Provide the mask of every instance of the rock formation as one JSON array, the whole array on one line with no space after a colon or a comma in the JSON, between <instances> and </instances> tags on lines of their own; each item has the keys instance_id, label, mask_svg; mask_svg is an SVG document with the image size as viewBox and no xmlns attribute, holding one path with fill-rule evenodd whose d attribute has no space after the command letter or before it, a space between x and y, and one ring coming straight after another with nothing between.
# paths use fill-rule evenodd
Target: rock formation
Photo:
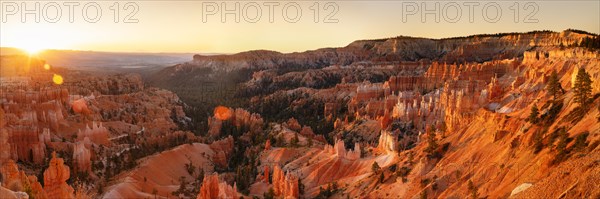
<instances>
[{"instance_id":1,"label":"rock formation","mask_svg":"<svg viewBox=\"0 0 600 199\"><path fill-rule=\"evenodd\" d=\"M269 167L270 166L264 166L263 179L262 179L265 183L269 183L270 174Z\"/></svg>"},{"instance_id":2,"label":"rock formation","mask_svg":"<svg viewBox=\"0 0 600 199\"><path fill-rule=\"evenodd\" d=\"M11 146L8 142L9 138L9 133L6 129L5 127L6 123L5 115L4 114L4 110L0 108L0 147L1 145L0 149L0 165L1 165L6 161L8 161L11 157Z\"/></svg>"},{"instance_id":3,"label":"rock formation","mask_svg":"<svg viewBox=\"0 0 600 199\"><path fill-rule=\"evenodd\" d=\"M89 138L85 137L83 141L80 141L74 144L73 153L74 172L84 172L88 174L88 175L92 173L91 163L91 159L92 153L90 149L91 147L91 142Z\"/></svg>"},{"instance_id":4,"label":"rock formation","mask_svg":"<svg viewBox=\"0 0 600 199\"><path fill-rule=\"evenodd\" d=\"M216 136L220 135L222 126L224 121L229 121L239 129L243 126L251 132L257 132L261 129L263 124L263 120L260 115L255 113L251 113L245 110L240 108L234 110L226 107L220 106L215 109L215 114L211 117L208 118L208 125L209 127L208 134L212 136Z\"/></svg>"},{"instance_id":5,"label":"rock formation","mask_svg":"<svg viewBox=\"0 0 600 199\"><path fill-rule=\"evenodd\" d=\"M333 155L338 156L336 157L341 158L349 160L356 160L360 158L361 154L360 144L355 142L355 146L354 150L350 150L346 151L344 142L341 140L336 140L334 146L328 145L327 144L324 148L324 152Z\"/></svg>"},{"instance_id":6,"label":"rock formation","mask_svg":"<svg viewBox=\"0 0 600 199\"><path fill-rule=\"evenodd\" d=\"M109 137L109 132L107 128L105 128L101 122L99 123L94 122L93 121L91 129L87 124L86 127L83 131L79 130L77 134L77 141L83 141L87 138L93 143L99 145L103 145L107 146L110 144Z\"/></svg>"},{"instance_id":7,"label":"rock formation","mask_svg":"<svg viewBox=\"0 0 600 199\"><path fill-rule=\"evenodd\" d=\"M296 131L300 131L302 127L295 118L293 118L293 117L289 119L286 124L287 124L287 127L291 130Z\"/></svg>"},{"instance_id":8,"label":"rock formation","mask_svg":"<svg viewBox=\"0 0 600 199\"><path fill-rule=\"evenodd\" d=\"M284 174L284 173L279 166L275 166L273 170L273 189L276 196L287 199L295 199L299 198L299 188L298 182L299 184L298 178L290 173Z\"/></svg>"},{"instance_id":9,"label":"rock formation","mask_svg":"<svg viewBox=\"0 0 600 199\"><path fill-rule=\"evenodd\" d=\"M392 153L396 152L396 145L397 139L388 131L384 131L381 131L381 135L380 135L378 144L377 149L380 151L388 153Z\"/></svg>"},{"instance_id":10,"label":"rock formation","mask_svg":"<svg viewBox=\"0 0 600 199\"><path fill-rule=\"evenodd\" d=\"M11 147L11 151L13 159L18 160L33 162L37 164L43 163L46 152L46 147L44 137L40 132L38 128L34 126L15 126L7 129L10 135L9 143Z\"/></svg>"},{"instance_id":11,"label":"rock formation","mask_svg":"<svg viewBox=\"0 0 600 199\"><path fill-rule=\"evenodd\" d=\"M228 161L228 159L233 151L234 144L234 140L232 136L231 135L226 138L214 142L209 145L211 149L215 152L215 154L213 158L213 162L218 165L223 167L227 167Z\"/></svg>"},{"instance_id":12,"label":"rock formation","mask_svg":"<svg viewBox=\"0 0 600 199\"><path fill-rule=\"evenodd\" d=\"M216 174L211 174L204 177L202 185L200 189L200 193L198 194L197 199L210 199L233 198L239 198L239 194L236 187L235 182L233 187L229 185L225 182L220 182L218 174L214 173Z\"/></svg>"},{"instance_id":13,"label":"rock formation","mask_svg":"<svg viewBox=\"0 0 600 199\"><path fill-rule=\"evenodd\" d=\"M24 171L19 171L17 164L13 160L9 160L2 164L0 168L0 173L3 177L1 185L18 192L22 191L27 191L24 189L29 188L30 192L29 198L39 198L43 199L48 198L45 191L43 190L41 185L38 181L37 177L33 176L34 175L27 176ZM27 194L23 192L26 196Z\"/></svg>"},{"instance_id":14,"label":"rock formation","mask_svg":"<svg viewBox=\"0 0 600 199\"><path fill-rule=\"evenodd\" d=\"M56 157L56 152L52 152L52 159L50 160L49 167L44 172L44 188L49 198L74 198L74 189L66 183L70 176L70 170L68 166L64 165L64 159Z\"/></svg>"},{"instance_id":15,"label":"rock formation","mask_svg":"<svg viewBox=\"0 0 600 199\"><path fill-rule=\"evenodd\" d=\"M309 126L303 126L300 132L299 133L299 134L304 136L308 138L314 138L315 136L315 135L311 127Z\"/></svg>"},{"instance_id":16,"label":"rock formation","mask_svg":"<svg viewBox=\"0 0 600 199\"><path fill-rule=\"evenodd\" d=\"M271 148L271 144L270 140L267 140L265 144L265 146L264 150L270 150Z\"/></svg>"}]
</instances>

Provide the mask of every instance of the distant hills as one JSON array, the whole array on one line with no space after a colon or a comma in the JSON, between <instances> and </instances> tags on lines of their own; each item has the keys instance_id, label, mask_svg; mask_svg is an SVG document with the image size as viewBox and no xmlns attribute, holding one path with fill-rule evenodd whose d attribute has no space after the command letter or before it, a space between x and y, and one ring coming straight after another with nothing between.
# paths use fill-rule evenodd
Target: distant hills
<instances>
[{"instance_id":1,"label":"distant hills","mask_svg":"<svg viewBox=\"0 0 600 199\"><path fill-rule=\"evenodd\" d=\"M194 54L190 53L131 53L109 52L88 51L68 50L45 50L35 55L40 59L44 60L51 65L68 68L86 69L90 70L111 68L120 69L127 69L162 66L169 66L178 63L189 61L191 60ZM4 56L19 55L24 55L26 53L17 48L7 47L2 47L0 50L0 55Z\"/></svg>"}]
</instances>

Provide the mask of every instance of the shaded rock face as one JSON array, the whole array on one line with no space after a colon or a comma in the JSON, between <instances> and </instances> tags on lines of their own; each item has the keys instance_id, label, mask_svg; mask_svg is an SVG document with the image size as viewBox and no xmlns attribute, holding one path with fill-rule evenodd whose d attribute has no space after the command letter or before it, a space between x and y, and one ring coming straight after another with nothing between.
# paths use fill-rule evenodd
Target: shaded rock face
<instances>
[{"instance_id":1,"label":"shaded rock face","mask_svg":"<svg viewBox=\"0 0 600 199\"><path fill-rule=\"evenodd\" d=\"M44 188L49 198L74 198L74 190L71 186L66 183L70 176L70 170L68 166L64 165L64 160L61 158L57 158L55 152L52 153L52 158L50 161L49 166L44 172Z\"/></svg>"},{"instance_id":2,"label":"shaded rock face","mask_svg":"<svg viewBox=\"0 0 600 199\"><path fill-rule=\"evenodd\" d=\"M85 140L86 138L93 143L99 145L103 145L107 146L110 144L109 137L109 132L107 128L105 128L101 122L97 123L96 122L92 122L92 126L90 129L89 125L86 125L86 127L83 131L80 129L77 134L77 141L81 142Z\"/></svg>"},{"instance_id":3,"label":"shaded rock face","mask_svg":"<svg viewBox=\"0 0 600 199\"><path fill-rule=\"evenodd\" d=\"M68 99L68 92L66 89L46 88L42 88L37 91L27 91L19 90L2 93L0 96L2 103L1 125L0 139L0 143L6 143L0 150L0 154L5 154L0 158L0 162L7 159L6 154L9 153L11 159L41 164L46 154L46 145L49 140L49 130L58 130L60 123L64 122L64 114L65 110L64 105Z\"/></svg>"},{"instance_id":4,"label":"shaded rock face","mask_svg":"<svg viewBox=\"0 0 600 199\"><path fill-rule=\"evenodd\" d=\"M46 146L43 139L41 139L42 135L37 127L30 127L18 126L18 127L7 128L10 136L9 142L11 147L12 158L16 160L20 160L29 162L33 162L37 164L42 164L46 155Z\"/></svg>"},{"instance_id":5,"label":"shaded rock face","mask_svg":"<svg viewBox=\"0 0 600 199\"><path fill-rule=\"evenodd\" d=\"M11 146L8 142L9 138L9 132L5 129L6 121L4 117L4 110L0 108L0 146L3 146L1 147L0 148L0 165L1 165L6 161L8 161L11 157Z\"/></svg>"},{"instance_id":6,"label":"shaded rock face","mask_svg":"<svg viewBox=\"0 0 600 199\"><path fill-rule=\"evenodd\" d=\"M281 169L279 166L275 166L273 170L273 188L275 195L284 198L299 198L299 188L298 182L299 184L298 178L290 173L285 174Z\"/></svg>"},{"instance_id":7,"label":"shaded rock face","mask_svg":"<svg viewBox=\"0 0 600 199\"><path fill-rule=\"evenodd\" d=\"M214 174L211 174L204 177L202 185L200 189L200 193L198 194L197 199L210 199L233 198L239 198L240 194L237 191L236 185L234 183L233 187L229 185L225 182L221 182L217 173Z\"/></svg>"}]
</instances>

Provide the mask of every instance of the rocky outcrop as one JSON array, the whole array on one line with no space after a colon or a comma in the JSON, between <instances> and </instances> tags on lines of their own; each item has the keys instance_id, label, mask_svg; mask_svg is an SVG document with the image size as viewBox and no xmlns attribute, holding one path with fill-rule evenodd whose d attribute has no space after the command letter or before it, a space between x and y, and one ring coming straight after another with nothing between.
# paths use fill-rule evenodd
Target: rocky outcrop
<instances>
[{"instance_id":1,"label":"rocky outcrop","mask_svg":"<svg viewBox=\"0 0 600 199\"><path fill-rule=\"evenodd\" d=\"M92 121L92 125L91 129L88 124L83 131L80 129L77 134L77 141L82 142L80 141L84 141L87 137L93 144L108 146L110 144L109 137L109 132L107 128L103 126L102 122L97 123Z\"/></svg>"},{"instance_id":2,"label":"rocky outcrop","mask_svg":"<svg viewBox=\"0 0 600 199\"><path fill-rule=\"evenodd\" d=\"M26 176L23 171L19 171L17 164L12 160L7 160L0 168L0 174L2 174L2 182L3 186L5 186L10 189L15 189L15 191L18 191L22 189L24 183L26 183L25 178L26 180Z\"/></svg>"},{"instance_id":3,"label":"rocky outcrop","mask_svg":"<svg viewBox=\"0 0 600 199\"><path fill-rule=\"evenodd\" d=\"M295 199L299 198L299 187L298 182L299 184L298 178L290 173L285 174L281 169L279 166L275 166L273 170L273 189L276 196L287 199Z\"/></svg>"},{"instance_id":4,"label":"rocky outcrop","mask_svg":"<svg viewBox=\"0 0 600 199\"><path fill-rule=\"evenodd\" d=\"M246 110L240 108L234 109L221 106L215 108L215 114L211 117L208 118L208 125L209 127L208 134L212 136L216 136L220 135L221 131L224 121L229 121L239 129L244 128L251 132L258 132L262 129L263 121L262 117L258 114L254 113L251 113Z\"/></svg>"},{"instance_id":5,"label":"rocky outcrop","mask_svg":"<svg viewBox=\"0 0 600 199\"><path fill-rule=\"evenodd\" d=\"M52 158L49 163L49 167L44 171L44 188L49 198L74 198L74 189L66 183L70 176L70 170L68 166L64 165L64 159L56 157L56 152L52 152Z\"/></svg>"},{"instance_id":6,"label":"rocky outcrop","mask_svg":"<svg viewBox=\"0 0 600 199\"><path fill-rule=\"evenodd\" d=\"M303 126L299 133L299 134L308 138L314 138L316 136L311 127L309 126Z\"/></svg>"},{"instance_id":7,"label":"rocky outcrop","mask_svg":"<svg viewBox=\"0 0 600 199\"><path fill-rule=\"evenodd\" d=\"M213 158L213 162L218 165L223 167L227 167L228 161L228 159L233 151L234 144L234 140L232 136L231 135L221 140L217 141L214 142L209 145L211 149L215 152L215 154Z\"/></svg>"},{"instance_id":8,"label":"rocky outcrop","mask_svg":"<svg viewBox=\"0 0 600 199\"><path fill-rule=\"evenodd\" d=\"M240 128L241 126L245 126L251 132L259 132L262 128L263 123L264 123L262 118L259 114L255 113L250 113L249 111L239 108L238 108L234 110L233 123L236 127Z\"/></svg>"},{"instance_id":9,"label":"rocky outcrop","mask_svg":"<svg viewBox=\"0 0 600 199\"><path fill-rule=\"evenodd\" d=\"M4 110L0 108L0 147L1 145L0 149L0 165L7 161L11 158L11 146L8 142L9 138L9 133L6 129L5 127L6 123L5 115L4 114Z\"/></svg>"},{"instance_id":10,"label":"rocky outcrop","mask_svg":"<svg viewBox=\"0 0 600 199\"><path fill-rule=\"evenodd\" d=\"M291 118L286 122L287 126L289 129L297 132L300 131L302 127L296 119L292 117L293 118Z\"/></svg>"},{"instance_id":11,"label":"rocky outcrop","mask_svg":"<svg viewBox=\"0 0 600 199\"><path fill-rule=\"evenodd\" d=\"M369 82L365 82L357 87L356 91L356 95L353 100L355 100L359 102L368 101L372 99L376 99L381 98L385 96L385 93L389 93L390 89L385 87L381 84L372 84Z\"/></svg>"},{"instance_id":12,"label":"rocky outcrop","mask_svg":"<svg viewBox=\"0 0 600 199\"><path fill-rule=\"evenodd\" d=\"M325 151L323 152L339 157L337 158L341 158L349 160L356 160L360 158L361 154L360 144L355 142L355 146L354 150L350 150L346 151L345 145L343 141L344 140L336 140L334 146L328 145L325 146L323 150Z\"/></svg>"},{"instance_id":13,"label":"rocky outcrop","mask_svg":"<svg viewBox=\"0 0 600 199\"><path fill-rule=\"evenodd\" d=\"M37 164L42 164L46 155L46 138L45 134L41 133L37 127L33 126L16 126L7 128L10 136L9 141L11 149L10 150L12 154L12 158L16 160L20 160L29 162L33 162Z\"/></svg>"},{"instance_id":14,"label":"rocky outcrop","mask_svg":"<svg viewBox=\"0 0 600 199\"><path fill-rule=\"evenodd\" d=\"M264 166L263 177L262 179L265 183L269 183L270 179L269 181L270 177L270 173L269 166Z\"/></svg>"},{"instance_id":15,"label":"rocky outcrop","mask_svg":"<svg viewBox=\"0 0 600 199\"><path fill-rule=\"evenodd\" d=\"M408 91L398 92L398 99L392 111L392 118L405 122L411 121L417 129L422 130L429 124L434 124L443 121L444 117L444 107L439 103L440 99L440 89L425 95L421 95L417 92Z\"/></svg>"},{"instance_id":16,"label":"rocky outcrop","mask_svg":"<svg viewBox=\"0 0 600 199\"><path fill-rule=\"evenodd\" d=\"M240 194L237 191L236 185L234 183L233 187L229 185L225 182L220 182L218 174L214 173L216 174L211 174L204 177L202 185L200 189L200 193L198 194L197 199L210 199L233 198L239 198Z\"/></svg>"},{"instance_id":17,"label":"rocky outcrop","mask_svg":"<svg viewBox=\"0 0 600 199\"><path fill-rule=\"evenodd\" d=\"M119 121L144 127L147 129L153 129L159 132L171 132L177 130L180 125L185 126L191 120L185 116L182 111L183 102L172 92L166 90L155 88L147 88L142 91L119 95L103 95L89 100L89 109L94 113L88 118L92 118L92 121Z\"/></svg>"},{"instance_id":18,"label":"rocky outcrop","mask_svg":"<svg viewBox=\"0 0 600 199\"><path fill-rule=\"evenodd\" d=\"M92 173L91 162L92 153L90 149L92 144L89 138L87 137L82 141L80 141L74 144L73 153L73 158L74 172L83 172L88 174L88 175Z\"/></svg>"},{"instance_id":19,"label":"rocky outcrop","mask_svg":"<svg viewBox=\"0 0 600 199\"><path fill-rule=\"evenodd\" d=\"M271 150L271 144L270 140L267 140L265 144L265 146L264 150Z\"/></svg>"},{"instance_id":20,"label":"rocky outcrop","mask_svg":"<svg viewBox=\"0 0 600 199\"><path fill-rule=\"evenodd\" d=\"M391 132L387 131L381 131L381 135L380 135L378 144L377 149L382 152L389 153L395 153L396 151L396 145L397 141L396 137L391 134Z\"/></svg>"},{"instance_id":21,"label":"rocky outcrop","mask_svg":"<svg viewBox=\"0 0 600 199\"><path fill-rule=\"evenodd\" d=\"M462 80L456 81L446 82L444 89L440 96L440 105L444 107L444 120L449 131L452 132L461 124L466 124L473 118L474 114L479 108L483 108L488 102L488 91L483 88L486 88L486 83L480 80L474 81L467 81Z\"/></svg>"},{"instance_id":22,"label":"rocky outcrop","mask_svg":"<svg viewBox=\"0 0 600 199\"><path fill-rule=\"evenodd\" d=\"M9 104L13 103L18 104L31 104L42 103L46 102L55 101L62 103L67 101L69 97L69 91L65 88L57 89L59 88L44 88L39 91L25 91L21 90L13 92L8 92L3 94L2 97L6 99Z\"/></svg>"},{"instance_id":23,"label":"rocky outcrop","mask_svg":"<svg viewBox=\"0 0 600 199\"><path fill-rule=\"evenodd\" d=\"M43 190L41 185L38 181L37 177L33 176L34 175L27 176L24 171L20 171L16 163L12 160L9 160L0 166L0 173L3 178L4 179L0 178L2 186L4 186L13 191L19 192L24 191L28 188L31 195L27 195L26 193L22 192L25 196L29 196L29 198L39 198L44 199L48 198L45 191Z\"/></svg>"}]
</instances>

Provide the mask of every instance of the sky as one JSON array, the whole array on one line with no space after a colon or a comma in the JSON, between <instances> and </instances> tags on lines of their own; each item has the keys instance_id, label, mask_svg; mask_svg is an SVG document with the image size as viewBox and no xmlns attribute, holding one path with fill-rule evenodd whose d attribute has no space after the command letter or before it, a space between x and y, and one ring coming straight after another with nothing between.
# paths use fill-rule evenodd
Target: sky
<instances>
[{"instance_id":1,"label":"sky","mask_svg":"<svg viewBox=\"0 0 600 199\"><path fill-rule=\"evenodd\" d=\"M577 1L512 1L508 0L494 1L396 1L392 0L378 1L353 0L337 1L232 1L164 1L156 0L134 1L112 1L108 0L79 2L75 1L12 1L0 0L0 47L15 47L33 51L44 49L64 49L121 52L175 52L198 53L231 53L259 49L273 50L283 52L297 52L326 47L343 47L356 40L394 37L399 35L432 38L442 38L487 33L512 32L525 32L535 30L547 30L560 31L570 28L578 29L598 34L600 30L600 1L595 0Z\"/></svg>"}]
</instances>

